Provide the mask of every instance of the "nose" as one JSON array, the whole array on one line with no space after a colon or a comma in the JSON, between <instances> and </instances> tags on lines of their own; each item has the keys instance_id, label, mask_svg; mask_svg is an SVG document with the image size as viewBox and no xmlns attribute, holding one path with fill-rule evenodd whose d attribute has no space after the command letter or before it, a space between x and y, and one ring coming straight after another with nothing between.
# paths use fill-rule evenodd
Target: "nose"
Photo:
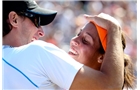
<instances>
[{"instance_id":1,"label":"nose","mask_svg":"<svg viewBox=\"0 0 140 90\"><path fill-rule=\"evenodd\" d=\"M38 28L38 29L37 33L39 37L43 37L44 36L44 32L41 26Z\"/></svg>"},{"instance_id":2,"label":"nose","mask_svg":"<svg viewBox=\"0 0 140 90\"><path fill-rule=\"evenodd\" d=\"M71 41L71 44L75 46L78 46L79 44L78 37L73 37Z\"/></svg>"}]
</instances>

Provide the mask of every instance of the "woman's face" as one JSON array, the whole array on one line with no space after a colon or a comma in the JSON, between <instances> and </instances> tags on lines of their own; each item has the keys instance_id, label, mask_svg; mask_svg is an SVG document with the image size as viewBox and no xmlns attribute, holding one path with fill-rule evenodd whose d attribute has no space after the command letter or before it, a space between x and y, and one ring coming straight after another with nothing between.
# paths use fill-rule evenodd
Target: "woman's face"
<instances>
[{"instance_id":1,"label":"woman's face","mask_svg":"<svg viewBox=\"0 0 140 90\"><path fill-rule=\"evenodd\" d=\"M86 65L90 67L95 69L99 69L101 65L101 63L100 65L97 61L99 57L101 54L99 53L99 49L101 46L98 34L96 28L92 23L87 23L89 24L85 24L87 25L81 29L81 30L76 36L71 39L70 45L70 49L68 53L69 55L77 61Z\"/></svg>"}]
</instances>

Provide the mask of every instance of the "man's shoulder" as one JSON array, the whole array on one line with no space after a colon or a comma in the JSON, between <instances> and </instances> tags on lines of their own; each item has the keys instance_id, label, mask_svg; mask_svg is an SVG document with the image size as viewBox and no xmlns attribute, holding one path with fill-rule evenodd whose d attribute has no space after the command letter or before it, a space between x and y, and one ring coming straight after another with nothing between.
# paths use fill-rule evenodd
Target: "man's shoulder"
<instances>
[{"instance_id":1,"label":"man's shoulder","mask_svg":"<svg viewBox=\"0 0 140 90\"><path fill-rule=\"evenodd\" d=\"M24 46L26 47L26 46L31 49L31 48L33 49L40 50L44 50L42 51L46 50L48 51L52 50L56 50L61 51L61 49L54 45L54 44L46 42L42 40L36 40Z\"/></svg>"},{"instance_id":2,"label":"man's shoulder","mask_svg":"<svg viewBox=\"0 0 140 90\"><path fill-rule=\"evenodd\" d=\"M31 46L42 47L47 47L58 48L58 47L51 43L46 42L42 40L36 40L27 45Z\"/></svg>"},{"instance_id":3,"label":"man's shoulder","mask_svg":"<svg viewBox=\"0 0 140 90\"><path fill-rule=\"evenodd\" d=\"M40 45L38 46L42 45L41 46L46 44L50 44L42 40L36 40L28 44L31 45Z\"/></svg>"}]
</instances>

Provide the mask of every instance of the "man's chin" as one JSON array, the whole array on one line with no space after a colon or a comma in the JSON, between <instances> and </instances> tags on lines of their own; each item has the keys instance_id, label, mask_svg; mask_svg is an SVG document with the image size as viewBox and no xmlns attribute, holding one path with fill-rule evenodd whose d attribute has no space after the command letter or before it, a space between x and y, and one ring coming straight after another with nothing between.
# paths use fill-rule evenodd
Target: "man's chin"
<instances>
[{"instance_id":1,"label":"man's chin","mask_svg":"<svg viewBox=\"0 0 140 90\"><path fill-rule=\"evenodd\" d=\"M37 39L32 39L31 42L35 41Z\"/></svg>"},{"instance_id":2,"label":"man's chin","mask_svg":"<svg viewBox=\"0 0 140 90\"><path fill-rule=\"evenodd\" d=\"M38 38L32 38L31 42L36 41L34 40L38 40Z\"/></svg>"}]
</instances>

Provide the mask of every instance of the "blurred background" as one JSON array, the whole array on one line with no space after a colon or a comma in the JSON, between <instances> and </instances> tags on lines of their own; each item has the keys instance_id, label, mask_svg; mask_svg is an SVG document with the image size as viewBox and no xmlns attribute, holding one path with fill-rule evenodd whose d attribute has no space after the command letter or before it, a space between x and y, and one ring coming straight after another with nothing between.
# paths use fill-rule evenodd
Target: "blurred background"
<instances>
[{"instance_id":1,"label":"blurred background","mask_svg":"<svg viewBox=\"0 0 140 90\"><path fill-rule=\"evenodd\" d=\"M120 0L115 1L111 0L105 1L95 0L97 1L91 0L93 1L84 1L76 0L78 1L73 0L67 1L69 0L63 1L65 0L51 1L45 1L36 0L40 7L46 8L58 11L58 13L56 17L52 23L46 26L43 26L44 32L45 32L45 36L42 38L41 39L48 42L52 43L61 48L67 52L69 49L69 45L71 38L77 34L82 26L86 23L86 21L83 16L83 14L95 15L100 13L103 12L109 14L117 19L120 23L125 33L126 40L127 46L124 52L131 56L133 62L135 67L135 75L137 76L137 34L137 1L135 0L124 0L118 1Z\"/></svg>"}]
</instances>

